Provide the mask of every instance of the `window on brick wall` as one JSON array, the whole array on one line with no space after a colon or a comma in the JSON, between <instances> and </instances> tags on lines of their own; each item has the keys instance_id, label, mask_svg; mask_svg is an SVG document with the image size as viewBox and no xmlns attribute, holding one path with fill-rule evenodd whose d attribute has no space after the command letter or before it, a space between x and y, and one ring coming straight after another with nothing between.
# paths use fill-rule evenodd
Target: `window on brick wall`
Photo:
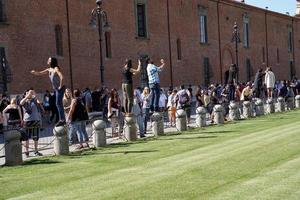
<instances>
[{"instance_id":1,"label":"window on brick wall","mask_svg":"<svg viewBox=\"0 0 300 200\"><path fill-rule=\"evenodd\" d=\"M293 50L293 30L292 26L288 26L288 52L292 52Z\"/></svg>"},{"instance_id":2,"label":"window on brick wall","mask_svg":"<svg viewBox=\"0 0 300 200\"><path fill-rule=\"evenodd\" d=\"M56 25L55 28L55 32L56 48L56 55L59 56L63 56L63 41L62 30L62 26L60 25Z\"/></svg>"},{"instance_id":3,"label":"window on brick wall","mask_svg":"<svg viewBox=\"0 0 300 200\"><path fill-rule=\"evenodd\" d=\"M253 74L252 70L251 61L248 57L246 60L246 78L247 82L252 80L251 79L251 78Z\"/></svg>"},{"instance_id":4,"label":"window on brick wall","mask_svg":"<svg viewBox=\"0 0 300 200\"><path fill-rule=\"evenodd\" d=\"M181 46L181 41L178 37L177 42L177 59L180 60L182 59Z\"/></svg>"},{"instance_id":5,"label":"window on brick wall","mask_svg":"<svg viewBox=\"0 0 300 200\"><path fill-rule=\"evenodd\" d=\"M111 33L109 32L105 32L105 38L106 52L106 58L110 58L112 57L111 46Z\"/></svg>"},{"instance_id":6,"label":"window on brick wall","mask_svg":"<svg viewBox=\"0 0 300 200\"><path fill-rule=\"evenodd\" d=\"M276 53L277 57L276 55L277 59L277 63L280 63L280 57L279 53L279 49L278 47Z\"/></svg>"},{"instance_id":7,"label":"window on brick wall","mask_svg":"<svg viewBox=\"0 0 300 200\"><path fill-rule=\"evenodd\" d=\"M207 8L203 7L204 6L200 6L198 7L199 19L200 36L200 43L204 44L207 43L208 43L208 39L207 22Z\"/></svg>"},{"instance_id":8,"label":"window on brick wall","mask_svg":"<svg viewBox=\"0 0 300 200\"><path fill-rule=\"evenodd\" d=\"M5 4L5 0L0 0L0 22L5 22L6 20Z\"/></svg>"},{"instance_id":9,"label":"window on brick wall","mask_svg":"<svg viewBox=\"0 0 300 200\"><path fill-rule=\"evenodd\" d=\"M145 0L135 0L136 19L136 22L137 36L141 38L147 38L148 34L147 25L147 1Z\"/></svg>"},{"instance_id":10,"label":"window on brick wall","mask_svg":"<svg viewBox=\"0 0 300 200\"><path fill-rule=\"evenodd\" d=\"M262 47L262 62L265 63L265 47Z\"/></svg>"},{"instance_id":11,"label":"window on brick wall","mask_svg":"<svg viewBox=\"0 0 300 200\"><path fill-rule=\"evenodd\" d=\"M243 31L244 39L243 43L245 48L249 48L249 18L248 14L244 14L243 19Z\"/></svg>"},{"instance_id":12,"label":"window on brick wall","mask_svg":"<svg viewBox=\"0 0 300 200\"><path fill-rule=\"evenodd\" d=\"M205 86L208 86L210 83L210 79L211 75L210 68L209 58L208 57L204 57L204 82Z\"/></svg>"}]
</instances>

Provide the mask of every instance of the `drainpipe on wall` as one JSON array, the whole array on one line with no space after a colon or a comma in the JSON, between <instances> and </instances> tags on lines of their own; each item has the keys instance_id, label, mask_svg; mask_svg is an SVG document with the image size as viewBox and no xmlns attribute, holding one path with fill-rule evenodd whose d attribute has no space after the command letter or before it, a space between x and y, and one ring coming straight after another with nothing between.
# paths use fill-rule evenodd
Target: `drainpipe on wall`
<instances>
[{"instance_id":1,"label":"drainpipe on wall","mask_svg":"<svg viewBox=\"0 0 300 200\"><path fill-rule=\"evenodd\" d=\"M172 55L171 40L170 25L170 19L169 4L169 0L167 0L167 16L168 32L168 36L169 50L169 54L170 70L170 79L171 85L173 88L173 72L172 59Z\"/></svg>"},{"instance_id":2,"label":"drainpipe on wall","mask_svg":"<svg viewBox=\"0 0 300 200\"><path fill-rule=\"evenodd\" d=\"M68 49L69 57L68 55L69 63L69 71L70 77L71 91L73 91L73 78L72 61L72 57L71 44L70 29L70 25L69 8L69 4L68 0L64 1L66 2L66 7L67 23L67 27L68 43Z\"/></svg>"},{"instance_id":3,"label":"drainpipe on wall","mask_svg":"<svg viewBox=\"0 0 300 200\"><path fill-rule=\"evenodd\" d=\"M294 20L292 17L292 36L293 44L292 48L293 54L293 66L296 71L296 66L295 55L295 44L294 29ZM296 72L294 73L297 74Z\"/></svg>"},{"instance_id":4,"label":"drainpipe on wall","mask_svg":"<svg viewBox=\"0 0 300 200\"><path fill-rule=\"evenodd\" d=\"M217 3L217 14L218 30L218 36L219 52L219 61L220 73L221 83L223 83L223 71L222 62L221 47L221 40L220 25L220 20L219 5L220 1L218 0Z\"/></svg>"}]
</instances>

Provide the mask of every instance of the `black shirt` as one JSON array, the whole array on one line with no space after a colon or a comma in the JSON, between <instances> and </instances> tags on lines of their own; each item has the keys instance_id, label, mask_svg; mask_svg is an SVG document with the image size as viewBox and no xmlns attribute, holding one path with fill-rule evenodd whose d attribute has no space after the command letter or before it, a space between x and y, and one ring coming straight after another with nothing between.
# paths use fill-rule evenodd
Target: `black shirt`
<instances>
[{"instance_id":1,"label":"black shirt","mask_svg":"<svg viewBox=\"0 0 300 200\"><path fill-rule=\"evenodd\" d=\"M123 68L122 75L123 75L123 79L122 83L127 84L132 84L132 76L133 74L130 70L130 68Z\"/></svg>"}]
</instances>

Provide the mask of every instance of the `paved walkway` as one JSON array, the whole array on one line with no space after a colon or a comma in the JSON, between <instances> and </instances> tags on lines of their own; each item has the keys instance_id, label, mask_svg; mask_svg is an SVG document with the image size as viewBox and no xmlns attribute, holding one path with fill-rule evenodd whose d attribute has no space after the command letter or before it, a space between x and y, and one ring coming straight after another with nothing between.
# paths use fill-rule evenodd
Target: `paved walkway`
<instances>
[{"instance_id":1,"label":"paved walkway","mask_svg":"<svg viewBox=\"0 0 300 200\"><path fill-rule=\"evenodd\" d=\"M47 127L49 128L43 130L43 134L42 132L43 137L40 138L39 143L39 151L45 156L49 156L54 155L53 144L54 137L52 133L52 128ZM107 143L110 144L124 142L127 140L123 137L115 137L113 138L108 136L111 136L111 128L106 128L107 134ZM4 138L3 134L0 134L0 166L4 164L5 164L4 151ZM178 130L174 127L169 127L167 122L165 122L165 133L175 132ZM23 161L35 158L37 158L38 157L34 156L34 152L30 152L30 156L27 159L23 153ZM189 127L196 127L196 123L195 122L196 117L197 116L193 115ZM148 130L146 136L149 137L153 136L151 129L149 125ZM90 137L92 134L91 125L90 125L88 126L87 127L87 131ZM76 145L72 145L71 147L70 145L70 152L74 152L79 150L76 150ZM93 148L92 138L91 136L89 144L91 148L92 146ZM30 142L30 147L33 147L33 143L31 139ZM34 150L30 148L30 151Z\"/></svg>"}]
</instances>

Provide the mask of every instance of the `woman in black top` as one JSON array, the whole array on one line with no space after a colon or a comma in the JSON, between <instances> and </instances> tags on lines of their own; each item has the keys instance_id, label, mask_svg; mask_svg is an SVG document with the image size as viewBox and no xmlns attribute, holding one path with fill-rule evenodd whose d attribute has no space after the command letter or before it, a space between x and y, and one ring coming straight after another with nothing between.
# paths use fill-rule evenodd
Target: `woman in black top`
<instances>
[{"instance_id":1,"label":"woman in black top","mask_svg":"<svg viewBox=\"0 0 300 200\"><path fill-rule=\"evenodd\" d=\"M123 68L122 73L123 78L122 81L123 100L123 104L126 116L130 114L128 113L131 113L133 105L133 85L132 76L139 72L140 72L141 63L139 59L138 62L138 67L137 69L133 69L132 66L132 61L127 59Z\"/></svg>"},{"instance_id":2,"label":"woman in black top","mask_svg":"<svg viewBox=\"0 0 300 200\"><path fill-rule=\"evenodd\" d=\"M9 126L15 127L21 124L22 115L21 112L20 105L19 107L16 103L16 98L12 98L10 103L3 111L4 119L7 120L7 124ZM9 115L8 119L7 119L6 114L10 114Z\"/></svg>"}]
</instances>

